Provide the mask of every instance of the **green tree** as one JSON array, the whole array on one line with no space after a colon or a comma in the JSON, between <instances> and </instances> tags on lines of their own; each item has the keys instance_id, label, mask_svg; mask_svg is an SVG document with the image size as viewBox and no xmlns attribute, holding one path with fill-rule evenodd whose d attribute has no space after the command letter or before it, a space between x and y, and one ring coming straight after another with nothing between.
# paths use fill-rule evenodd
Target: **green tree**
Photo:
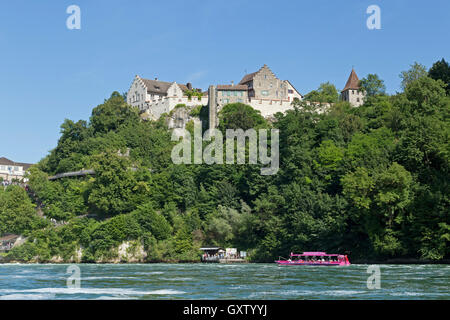
<instances>
[{"instance_id":1,"label":"green tree","mask_svg":"<svg viewBox=\"0 0 450 320\"><path fill-rule=\"evenodd\" d=\"M446 85L446 91L447 95L450 95L450 64L442 58L442 60L435 62L428 72L429 77L435 80L439 80L443 81Z\"/></svg>"},{"instance_id":2,"label":"green tree","mask_svg":"<svg viewBox=\"0 0 450 320\"><path fill-rule=\"evenodd\" d=\"M254 109L250 106L242 103L233 103L225 105L220 111L219 114L219 127L224 133L226 129L241 129L246 130L252 128L256 130L260 128L264 128L268 126L267 125L266 120L261 116L260 111Z\"/></svg>"},{"instance_id":3,"label":"green tree","mask_svg":"<svg viewBox=\"0 0 450 320\"><path fill-rule=\"evenodd\" d=\"M366 93L367 97L372 97L376 95L381 95L385 94L385 90L386 88L384 84L384 81L379 78L377 74L369 74L364 78L360 80L360 84L361 90L362 90Z\"/></svg>"},{"instance_id":4,"label":"green tree","mask_svg":"<svg viewBox=\"0 0 450 320\"><path fill-rule=\"evenodd\" d=\"M131 211L135 208L135 204L131 203L133 189L136 185L136 180L130 168L130 163L126 158L118 156L117 154L111 152L94 156L94 161L95 179L92 185L88 199L89 205L97 212L104 215L113 215Z\"/></svg>"},{"instance_id":5,"label":"green tree","mask_svg":"<svg viewBox=\"0 0 450 320\"><path fill-rule=\"evenodd\" d=\"M110 98L104 102L104 104L100 105L93 109L90 122L94 132L105 133L112 130L116 130L130 123L138 121L139 117L137 109L127 105L122 96L117 92L113 92Z\"/></svg>"},{"instance_id":6,"label":"green tree","mask_svg":"<svg viewBox=\"0 0 450 320\"><path fill-rule=\"evenodd\" d=\"M35 207L32 203L25 190L18 186L10 186L6 189L0 188L0 234L6 233L19 234L27 234L32 230L44 227L46 223L36 215Z\"/></svg>"},{"instance_id":7,"label":"green tree","mask_svg":"<svg viewBox=\"0 0 450 320\"><path fill-rule=\"evenodd\" d=\"M134 217L144 231L151 233L157 240L163 240L169 238L172 232L172 228L163 215L155 211L151 203L147 203L138 207L133 213Z\"/></svg>"},{"instance_id":8,"label":"green tree","mask_svg":"<svg viewBox=\"0 0 450 320\"><path fill-rule=\"evenodd\" d=\"M428 75L428 73L425 66L422 65L416 62L413 62L415 63L411 65L409 70L401 72L400 77L402 79L401 86L404 91L408 85L412 82Z\"/></svg>"},{"instance_id":9,"label":"green tree","mask_svg":"<svg viewBox=\"0 0 450 320\"><path fill-rule=\"evenodd\" d=\"M335 86L329 82L325 82L327 83L321 83L318 89L312 91L305 95L304 99L309 101L327 103L334 103L338 102L339 98L339 94Z\"/></svg>"}]
</instances>

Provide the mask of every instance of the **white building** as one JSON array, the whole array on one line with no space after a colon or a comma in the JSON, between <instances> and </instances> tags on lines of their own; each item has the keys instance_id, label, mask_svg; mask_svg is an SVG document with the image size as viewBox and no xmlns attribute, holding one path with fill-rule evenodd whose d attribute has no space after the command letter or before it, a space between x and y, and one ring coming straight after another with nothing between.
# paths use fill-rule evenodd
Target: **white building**
<instances>
[{"instance_id":1,"label":"white building","mask_svg":"<svg viewBox=\"0 0 450 320\"><path fill-rule=\"evenodd\" d=\"M25 173L26 173L29 168L32 164L14 162L4 157L0 157L0 178L1 178L5 181L9 181L10 183L13 179L16 180L23 181Z\"/></svg>"},{"instance_id":2,"label":"white building","mask_svg":"<svg viewBox=\"0 0 450 320\"><path fill-rule=\"evenodd\" d=\"M127 94L127 104L138 107L141 112L146 112L148 119L157 119L164 113L169 113L177 104L184 104L189 107L200 105L206 105L208 100L207 95L200 98L193 96L190 98L184 93L194 90L189 82L185 85L174 82L169 82L159 81L158 79L152 80L141 78L137 74Z\"/></svg>"},{"instance_id":3,"label":"white building","mask_svg":"<svg viewBox=\"0 0 450 320\"><path fill-rule=\"evenodd\" d=\"M349 102L352 106L357 107L361 106L364 102L365 96L365 92L361 90L358 77L355 72L353 68L346 84L344 88L341 92L341 97L343 101L345 101Z\"/></svg>"}]
</instances>

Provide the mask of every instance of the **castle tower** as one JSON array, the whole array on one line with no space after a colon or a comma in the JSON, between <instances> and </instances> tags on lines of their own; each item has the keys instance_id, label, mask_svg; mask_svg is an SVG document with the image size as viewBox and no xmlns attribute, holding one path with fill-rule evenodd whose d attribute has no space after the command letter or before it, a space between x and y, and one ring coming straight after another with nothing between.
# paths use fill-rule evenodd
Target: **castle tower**
<instances>
[{"instance_id":1,"label":"castle tower","mask_svg":"<svg viewBox=\"0 0 450 320\"><path fill-rule=\"evenodd\" d=\"M209 101L208 99L209 119L209 129L214 129L218 126L217 119L217 105L216 94L216 90L215 86L211 85L210 84L208 91L208 95Z\"/></svg>"},{"instance_id":2,"label":"castle tower","mask_svg":"<svg viewBox=\"0 0 450 320\"><path fill-rule=\"evenodd\" d=\"M341 92L342 101L346 101L350 103L352 106L357 107L361 106L364 102L365 94L363 91L360 91L359 79L354 70L353 68L344 88Z\"/></svg>"}]
</instances>

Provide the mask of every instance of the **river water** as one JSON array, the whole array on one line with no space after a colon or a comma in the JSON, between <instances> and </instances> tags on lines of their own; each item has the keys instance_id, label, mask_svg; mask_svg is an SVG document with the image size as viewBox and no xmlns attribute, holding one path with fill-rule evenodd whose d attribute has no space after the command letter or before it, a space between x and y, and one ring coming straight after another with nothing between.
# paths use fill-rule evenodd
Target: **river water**
<instances>
[{"instance_id":1,"label":"river water","mask_svg":"<svg viewBox=\"0 0 450 320\"><path fill-rule=\"evenodd\" d=\"M380 273L379 281L380 289L374 288L376 282L370 281L370 290L367 284L368 277L376 275L372 272L368 273L368 265L352 265L343 267L291 266L278 266L274 264L236 264L232 265L214 264L86 264L75 265L79 268L80 274L78 283L76 267L68 273L69 264L0 264L0 299L12 300L21 299L284 299L450 299L450 265L378 265Z\"/></svg>"}]
</instances>

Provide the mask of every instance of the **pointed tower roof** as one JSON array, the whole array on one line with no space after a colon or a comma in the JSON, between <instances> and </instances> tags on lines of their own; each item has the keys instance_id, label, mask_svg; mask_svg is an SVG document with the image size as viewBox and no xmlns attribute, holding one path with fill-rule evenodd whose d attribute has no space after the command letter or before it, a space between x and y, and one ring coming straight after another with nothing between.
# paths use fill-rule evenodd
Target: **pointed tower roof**
<instances>
[{"instance_id":1,"label":"pointed tower roof","mask_svg":"<svg viewBox=\"0 0 450 320\"><path fill-rule=\"evenodd\" d=\"M343 90L341 91L345 91L350 89L354 89L356 90L360 88L359 81L359 79L354 70L353 68L351 72L351 73Z\"/></svg>"}]
</instances>

